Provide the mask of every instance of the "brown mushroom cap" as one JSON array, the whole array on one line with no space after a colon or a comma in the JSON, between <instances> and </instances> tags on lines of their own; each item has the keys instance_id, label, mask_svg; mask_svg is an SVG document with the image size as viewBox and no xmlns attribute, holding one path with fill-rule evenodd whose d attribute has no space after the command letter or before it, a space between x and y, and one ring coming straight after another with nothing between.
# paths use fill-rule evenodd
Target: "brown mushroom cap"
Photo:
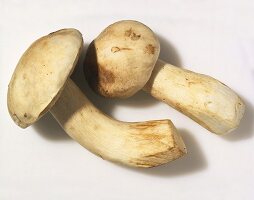
<instances>
[{"instance_id":1,"label":"brown mushroom cap","mask_svg":"<svg viewBox=\"0 0 254 200\"><path fill-rule=\"evenodd\" d=\"M63 29L52 33L39 39L32 44L21 57L13 74L8 89L8 106L9 112L15 123L24 128L30 125L36 121L53 106L60 95L66 82L66 81L72 72L77 62L83 43L82 35L77 29Z\"/></svg>"},{"instance_id":2,"label":"brown mushroom cap","mask_svg":"<svg viewBox=\"0 0 254 200\"><path fill-rule=\"evenodd\" d=\"M144 87L144 86L150 77L155 64L159 56L160 46L159 42L152 30L140 22L129 20L123 20L115 23L107 27L90 45L86 57L84 65L85 75L90 86L98 93L107 97L115 97L126 98L131 96Z\"/></svg>"}]
</instances>

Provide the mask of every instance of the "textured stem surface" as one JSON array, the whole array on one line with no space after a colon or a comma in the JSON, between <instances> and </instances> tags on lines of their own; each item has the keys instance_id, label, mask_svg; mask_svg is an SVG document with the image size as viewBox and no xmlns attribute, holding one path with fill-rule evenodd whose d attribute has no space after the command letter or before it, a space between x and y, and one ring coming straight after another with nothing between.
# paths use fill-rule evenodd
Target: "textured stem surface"
<instances>
[{"instance_id":1,"label":"textured stem surface","mask_svg":"<svg viewBox=\"0 0 254 200\"><path fill-rule=\"evenodd\" d=\"M217 80L209 76L192 72L166 63L160 60L158 60L151 77L144 88L145 92L146 91L159 100L163 101L191 118L198 123L207 129L217 134L224 134L229 132L236 128L239 124L244 112L245 106L243 102L235 92L225 85Z\"/></svg>"},{"instance_id":2,"label":"textured stem surface","mask_svg":"<svg viewBox=\"0 0 254 200\"><path fill-rule=\"evenodd\" d=\"M180 157L186 153L186 149L181 137L177 132L174 126L170 120L159 120L153 121L128 123L115 120L107 116L98 110L87 98L73 82L73 81L69 79L59 99L50 111L67 133L75 140L87 149L105 159L121 163L132 166L141 167L151 167L163 164L176 159Z\"/></svg>"}]
</instances>

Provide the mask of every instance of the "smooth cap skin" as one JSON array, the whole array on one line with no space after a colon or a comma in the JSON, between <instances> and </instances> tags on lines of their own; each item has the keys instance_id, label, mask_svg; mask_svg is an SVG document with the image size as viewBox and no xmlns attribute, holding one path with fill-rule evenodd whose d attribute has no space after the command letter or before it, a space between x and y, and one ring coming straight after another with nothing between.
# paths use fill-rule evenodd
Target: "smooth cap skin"
<instances>
[{"instance_id":1,"label":"smooth cap skin","mask_svg":"<svg viewBox=\"0 0 254 200\"><path fill-rule=\"evenodd\" d=\"M144 86L150 77L155 64L159 56L160 46L159 42L152 30L140 22L128 20L124 20L115 23L107 27L90 45L85 59L84 68L86 78L91 88L100 94L106 97L113 97L126 98L131 96L144 87Z\"/></svg>"},{"instance_id":2,"label":"smooth cap skin","mask_svg":"<svg viewBox=\"0 0 254 200\"><path fill-rule=\"evenodd\" d=\"M81 33L75 29L63 29L52 33L39 39L32 44L21 57L13 74L8 89L8 107L10 115L17 125L24 128L30 125L36 121L54 105L60 94L68 78L72 72L76 64L83 45L83 41Z\"/></svg>"}]
</instances>

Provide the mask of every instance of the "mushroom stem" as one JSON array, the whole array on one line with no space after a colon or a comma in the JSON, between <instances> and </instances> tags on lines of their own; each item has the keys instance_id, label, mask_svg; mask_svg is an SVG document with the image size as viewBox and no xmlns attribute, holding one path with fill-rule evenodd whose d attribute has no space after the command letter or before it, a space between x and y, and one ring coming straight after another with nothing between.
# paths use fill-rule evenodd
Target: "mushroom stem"
<instances>
[{"instance_id":1,"label":"mushroom stem","mask_svg":"<svg viewBox=\"0 0 254 200\"><path fill-rule=\"evenodd\" d=\"M151 76L149 80L143 89L157 99L163 101L189 117L207 129L217 134L224 134L230 132L238 126L245 110L245 105L238 95L228 87L219 81L209 76L193 72L168 64L164 61L158 60Z\"/></svg>"},{"instance_id":2,"label":"mushroom stem","mask_svg":"<svg viewBox=\"0 0 254 200\"><path fill-rule=\"evenodd\" d=\"M174 126L170 120L159 120L143 122L133 122L133 123L117 121L107 116L97 109L80 90L71 79L69 79L61 95L51 110L51 112L55 118L67 133L75 140L92 152L105 159L137 167L152 167L160 165L176 159L182 156L186 153L186 149L181 137L177 132Z\"/></svg>"}]
</instances>

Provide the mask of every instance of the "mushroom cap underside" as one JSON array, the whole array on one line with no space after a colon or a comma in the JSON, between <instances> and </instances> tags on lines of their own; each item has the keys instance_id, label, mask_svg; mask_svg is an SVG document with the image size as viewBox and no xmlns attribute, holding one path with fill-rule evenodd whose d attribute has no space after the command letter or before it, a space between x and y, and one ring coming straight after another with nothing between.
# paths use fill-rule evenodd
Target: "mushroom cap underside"
<instances>
[{"instance_id":1,"label":"mushroom cap underside","mask_svg":"<svg viewBox=\"0 0 254 200\"><path fill-rule=\"evenodd\" d=\"M12 118L20 127L24 128L30 125L36 121L52 107L59 97L68 78L72 72L76 64L83 45L83 41L81 33L75 29L62 29L40 38L33 43L25 52L20 59L13 74L8 87L7 103L9 112Z\"/></svg>"}]
</instances>

